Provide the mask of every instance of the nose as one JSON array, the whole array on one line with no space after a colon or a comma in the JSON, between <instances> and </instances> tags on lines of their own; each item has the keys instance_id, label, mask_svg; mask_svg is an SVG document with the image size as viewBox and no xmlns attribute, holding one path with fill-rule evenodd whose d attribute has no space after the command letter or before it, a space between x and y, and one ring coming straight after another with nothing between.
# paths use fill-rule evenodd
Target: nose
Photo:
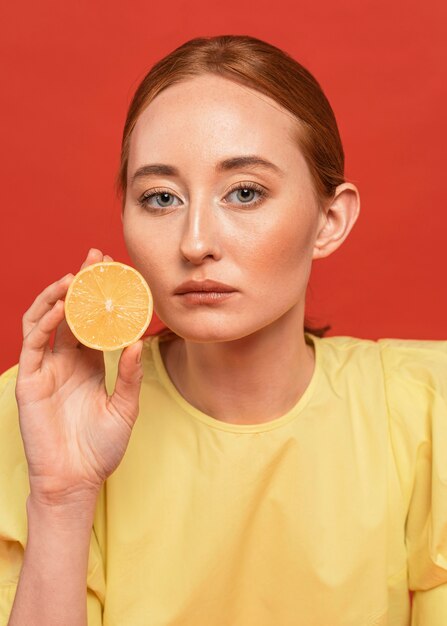
<instances>
[{"instance_id":1,"label":"nose","mask_svg":"<svg viewBox=\"0 0 447 626\"><path fill-rule=\"evenodd\" d=\"M180 253L185 260L195 265L199 265L208 257L218 260L221 258L221 253L218 234L218 218L216 214L216 210L208 199L202 198L195 199L191 198L190 205L185 213L185 217L180 244Z\"/></svg>"}]
</instances>

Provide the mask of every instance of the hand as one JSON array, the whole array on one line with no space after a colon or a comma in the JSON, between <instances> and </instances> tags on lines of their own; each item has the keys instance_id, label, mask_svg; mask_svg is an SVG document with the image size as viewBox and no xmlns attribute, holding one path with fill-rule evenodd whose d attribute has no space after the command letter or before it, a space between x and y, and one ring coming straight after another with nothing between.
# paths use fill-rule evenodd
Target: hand
<instances>
[{"instance_id":1,"label":"hand","mask_svg":"<svg viewBox=\"0 0 447 626\"><path fill-rule=\"evenodd\" d=\"M120 357L117 379L113 395L108 396L105 384L105 373L103 352L80 345L65 321L63 299L74 276L69 274L43 290L23 316L23 343L19 361L16 391L21 433L28 465L31 495L35 500L45 504L69 504L87 498L96 498L103 482L118 466L125 452L139 409L139 393L143 375L141 363L136 358L141 355L142 340L124 349ZM104 260L113 260L98 249L91 249L82 267ZM49 345L51 334L57 330L52 351Z\"/></svg>"}]
</instances>

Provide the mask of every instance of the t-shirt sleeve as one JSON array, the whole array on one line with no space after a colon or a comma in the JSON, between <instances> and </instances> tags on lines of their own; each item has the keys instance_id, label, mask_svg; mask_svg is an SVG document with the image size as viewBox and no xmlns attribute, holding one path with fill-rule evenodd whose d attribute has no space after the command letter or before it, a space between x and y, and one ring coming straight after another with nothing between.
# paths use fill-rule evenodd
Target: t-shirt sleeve
<instances>
[{"instance_id":1,"label":"t-shirt sleeve","mask_svg":"<svg viewBox=\"0 0 447 626\"><path fill-rule=\"evenodd\" d=\"M15 388L18 369L18 364L0 375L0 626L6 626L11 612L20 575L27 538L27 525L26 502L29 492L28 468L20 431L17 404L15 396ZM88 626L100 626L102 622L102 615L105 593L104 565L98 535L94 524L92 531L89 556L87 584ZM100 495L95 520L99 519L103 502Z\"/></svg>"},{"instance_id":2,"label":"t-shirt sleeve","mask_svg":"<svg viewBox=\"0 0 447 626\"><path fill-rule=\"evenodd\" d=\"M390 426L393 451L406 504L405 540L407 552L408 578L408 587L413 592L411 626L439 626L447 624L447 341L381 339L380 342L391 421Z\"/></svg>"}]
</instances>

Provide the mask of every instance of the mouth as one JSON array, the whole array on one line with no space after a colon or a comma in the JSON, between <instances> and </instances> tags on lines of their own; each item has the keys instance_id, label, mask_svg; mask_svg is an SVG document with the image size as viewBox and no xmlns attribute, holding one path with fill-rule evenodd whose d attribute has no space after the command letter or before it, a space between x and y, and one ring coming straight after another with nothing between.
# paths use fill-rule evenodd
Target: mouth
<instances>
[{"instance_id":1,"label":"mouth","mask_svg":"<svg viewBox=\"0 0 447 626\"><path fill-rule=\"evenodd\" d=\"M201 281L188 281L183 283L176 288L174 292L175 295L198 294L214 294L214 297L224 294L235 293L236 291L232 286L208 279Z\"/></svg>"},{"instance_id":2,"label":"mouth","mask_svg":"<svg viewBox=\"0 0 447 626\"><path fill-rule=\"evenodd\" d=\"M238 292L234 291L215 291L203 290L201 291L192 291L180 293L175 295L184 305L217 305L235 296Z\"/></svg>"}]
</instances>

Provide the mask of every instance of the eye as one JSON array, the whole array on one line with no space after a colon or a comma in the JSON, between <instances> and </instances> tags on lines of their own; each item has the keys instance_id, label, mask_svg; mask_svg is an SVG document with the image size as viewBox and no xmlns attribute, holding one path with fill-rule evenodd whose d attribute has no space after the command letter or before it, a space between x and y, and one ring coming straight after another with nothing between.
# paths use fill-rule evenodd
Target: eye
<instances>
[{"instance_id":1,"label":"eye","mask_svg":"<svg viewBox=\"0 0 447 626\"><path fill-rule=\"evenodd\" d=\"M143 207L147 209L156 211L161 209L168 208L178 205L173 204L173 200L178 197L164 189L155 188L150 191L145 192L138 200L138 203Z\"/></svg>"},{"instance_id":2,"label":"eye","mask_svg":"<svg viewBox=\"0 0 447 626\"><path fill-rule=\"evenodd\" d=\"M226 195L228 196L235 194L237 200L240 201L240 204L246 204L252 206L256 205L264 199L267 195L266 189L259 185L255 183L251 182L241 182L231 188L230 192ZM257 195L259 196L254 202L253 199ZM239 202L233 202L236 204Z\"/></svg>"},{"instance_id":3,"label":"eye","mask_svg":"<svg viewBox=\"0 0 447 626\"><path fill-rule=\"evenodd\" d=\"M265 188L253 182L240 182L233 186L227 194L226 198L234 194L237 198L229 203L231 204L240 205L255 206L261 202L268 194ZM176 195L162 188L154 188L145 192L138 200L138 204L147 210L156 213L162 213L164 209L168 209L172 207L179 206L179 204L174 204L175 199L180 200ZM224 200L226 204L229 201ZM257 199L253 199L258 195Z\"/></svg>"}]
</instances>

